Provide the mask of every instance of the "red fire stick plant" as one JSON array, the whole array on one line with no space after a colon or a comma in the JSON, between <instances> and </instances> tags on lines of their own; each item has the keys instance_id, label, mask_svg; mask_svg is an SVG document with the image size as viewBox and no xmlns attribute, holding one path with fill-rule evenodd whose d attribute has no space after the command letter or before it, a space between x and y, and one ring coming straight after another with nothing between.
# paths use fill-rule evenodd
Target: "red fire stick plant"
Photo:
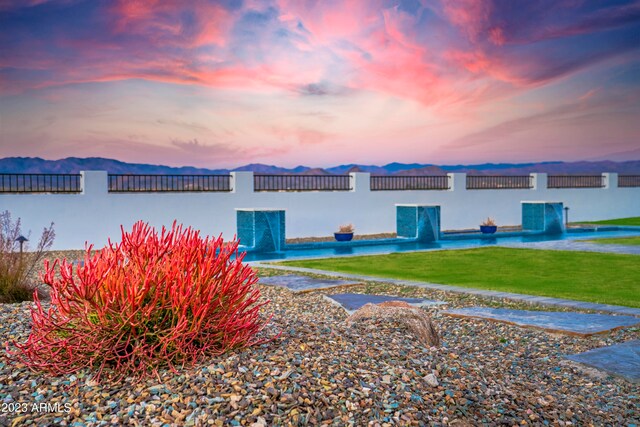
<instances>
[{"instance_id":1,"label":"red fire stick plant","mask_svg":"<svg viewBox=\"0 0 640 427\"><path fill-rule=\"evenodd\" d=\"M98 379L107 369L114 378L129 375L139 378L150 372L158 374L158 368L189 364L206 355L219 355L230 349L250 346L266 341L255 336L270 319L260 320L259 309L270 301L258 302L261 293L255 285L258 279L253 270L242 262L242 256L237 253L238 241L224 244L222 238L201 238L197 231L174 224L171 230L162 229L160 235L146 223L137 222L130 233L122 231L122 242L115 244L110 241L107 247L91 256L91 245L87 249L84 264L73 271L73 265L65 260L45 264L44 282L50 286L51 306L45 311L36 295L31 315L33 325L31 334L25 343L15 345L20 351L10 352L10 356L23 362L31 368L48 371L56 375L74 372L84 368L96 369ZM56 265L61 273L56 277Z\"/></svg>"}]
</instances>

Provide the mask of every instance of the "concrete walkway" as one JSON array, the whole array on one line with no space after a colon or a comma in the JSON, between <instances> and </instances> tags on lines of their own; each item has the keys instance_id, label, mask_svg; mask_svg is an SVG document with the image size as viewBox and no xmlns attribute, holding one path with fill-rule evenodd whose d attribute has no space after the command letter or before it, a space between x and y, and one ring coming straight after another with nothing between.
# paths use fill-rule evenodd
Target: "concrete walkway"
<instances>
[{"instance_id":1,"label":"concrete walkway","mask_svg":"<svg viewBox=\"0 0 640 427\"><path fill-rule=\"evenodd\" d=\"M504 247L551 250L576 251L582 251L608 253L625 254L640 255L640 246L609 244L600 244L574 240L558 240L554 241L531 242L515 243L509 243L498 245Z\"/></svg>"},{"instance_id":2,"label":"concrete walkway","mask_svg":"<svg viewBox=\"0 0 640 427\"><path fill-rule=\"evenodd\" d=\"M305 268L267 264L263 264L259 262L250 262L251 267L264 268L314 274L346 279L352 280L369 281L434 289L448 292L465 293L493 299L507 299L546 306L551 306L589 310L601 311L640 317L640 308L635 308L604 304L577 301L557 298L536 296L513 293L477 289L455 286L403 280L357 275Z\"/></svg>"}]
</instances>

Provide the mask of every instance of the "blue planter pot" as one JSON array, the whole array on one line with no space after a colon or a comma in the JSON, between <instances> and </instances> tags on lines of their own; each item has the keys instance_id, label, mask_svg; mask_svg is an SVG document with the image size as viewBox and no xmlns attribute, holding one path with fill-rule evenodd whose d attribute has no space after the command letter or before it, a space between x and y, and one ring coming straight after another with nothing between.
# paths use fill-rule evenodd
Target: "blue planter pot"
<instances>
[{"instance_id":1,"label":"blue planter pot","mask_svg":"<svg viewBox=\"0 0 640 427\"><path fill-rule=\"evenodd\" d=\"M353 233L341 233L338 232L334 233L334 236L337 241L351 241L353 237Z\"/></svg>"},{"instance_id":2,"label":"blue planter pot","mask_svg":"<svg viewBox=\"0 0 640 427\"><path fill-rule=\"evenodd\" d=\"M480 231L484 234L492 234L496 232L497 230L497 226L489 226L481 225L480 227Z\"/></svg>"}]
</instances>

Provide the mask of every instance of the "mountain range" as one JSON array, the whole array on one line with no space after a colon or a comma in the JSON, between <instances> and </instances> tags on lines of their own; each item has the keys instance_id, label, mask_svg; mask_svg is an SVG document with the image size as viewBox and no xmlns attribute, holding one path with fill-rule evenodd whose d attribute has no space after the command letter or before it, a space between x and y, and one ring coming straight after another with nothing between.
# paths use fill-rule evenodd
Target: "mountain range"
<instances>
[{"instance_id":1,"label":"mountain range","mask_svg":"<svg viewBox=\"0 0 640 427\"><path fill-rule=\"evenodd\" d=\"M117 160L97 157L83 158L70 157L58 160L47 160L35 157L8 157L0 159L0 173L55 173L67 174L90 170L102 170L114 174L173 174L177 175L224 174L234 171L248 171L265 174L301 174L308 175L345 174L351 172L368 172L375 175L398 175L402 176L439 175L454 172L462 172L475 175L525 175L536 172L560 175L569 174L599 174L605 172L614 172L622 174L640 174L640 160L624 161L618 162L607 160L571 162L507 163L488 163L468 165L440 165L413 163L390 163L382 166L357 164L348 164L325 168L313 168L301 165L293 168L287 168L257 163L248 164L234 169L211 169L191 167L180 167L122 162Z\"/></svg>"}]
</instances>

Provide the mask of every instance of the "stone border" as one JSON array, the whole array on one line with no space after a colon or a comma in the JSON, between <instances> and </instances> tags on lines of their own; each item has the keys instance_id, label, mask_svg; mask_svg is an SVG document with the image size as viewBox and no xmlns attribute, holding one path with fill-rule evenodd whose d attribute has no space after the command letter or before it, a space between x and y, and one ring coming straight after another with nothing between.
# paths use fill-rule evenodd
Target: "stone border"
<instances>
[{"instance_id":1,"label":"stone border","mask_svg":"<svg viewBox=\"0 0 640 427\"><path fill-rule=\"evenodd\" d=\"M543 326L530 323L520 323L516 321L499 318L473 314L460 313L459 311L443 311L442 313L445 315L461 319L472 320L483 320L506 324L526 328L531 328L545 331L547 332L580 337L585 338L597 335L604 335L621 329L634 328L640 326L640 319L637 319L637 323L629 325L620 325L607 329L589 332L580 332L572 330ZM573 314L584 315L590 315L585 313L575 313ZM566 312L547 312L550 313L568 313ZM603 314L592 314L595 315L605 315ZM617 316L611 316L615 318Z\"/></svg>"}]
</instances>

